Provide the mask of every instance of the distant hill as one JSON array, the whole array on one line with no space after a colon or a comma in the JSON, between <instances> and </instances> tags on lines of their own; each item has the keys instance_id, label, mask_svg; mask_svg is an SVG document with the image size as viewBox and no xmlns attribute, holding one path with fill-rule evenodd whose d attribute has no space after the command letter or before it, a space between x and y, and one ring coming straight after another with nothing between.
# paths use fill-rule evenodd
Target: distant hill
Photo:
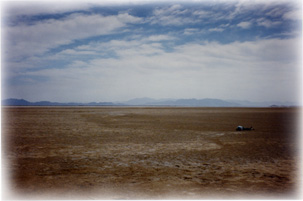
<instances>
[{"instance_id":1,"label":"distant hill","mask_svg":"<svg viewBox=\"0 0 303 201\"><path fill-rule=\"evenodd\" d=\"M6 100L2 100L2 105L11 106L29 106L33 103L27 101L23 99L4 99Z\"/></svg>"},{"instance_id":2,"label":"distant hill","mask_svg":"<svg viewBox=\"0 0 303 201\"><path fill-rule=\"evenodd\" d=\"M208 98L202 99L155 99L149 98L143 97L145 98L139 98L128 100L130 101L122 102L126 105L139 106L174 106L195 107L272 107L270 106L275 105L278 107L284 107L297 106L300 105L295 103L289 102L275 102L277 101L269 102L257 102L238 100L230 100L212 99Z\"/></svg>"},{"instance_id":3,"label":"distant hill","mask_svg":"<svg viewBox=\"0 0 303 201\"><path fill-rule=\"evenodd\" d=\"M160 101L150 102L146 103L150 105L173 106L180 106L199 107L237 107L241 106L240 104L229 102L218 99L179 99L175 100Z\"/></svg>"},{"instance_id":4,"label":"distant hill","mask_svg":"<svg viewBox=\"0 0 303 201\"><path fill-rule=\"evenodd\" d=\"M240 104L241 105L245 107L270 107L274 106L279 107L288 107L297 106L301 105L299 103L289 102L284 102L274 101L268 102L270 101L264 102L255 102L244 100L246 101L240 100L227 100L227 101Z\"/></svg>"},{"instance_id":5,"label":"distant hill","mask_svg":"<svg viewBox=\"0 0 303 201\"><path fill-rule=\"evenodd\" d=\"M72 102L68 103L52 102L48 101L30 102L23 99L4 99L6 100L2 100L2 105L7 106L108 106L121 105L121 104L109 102L99 102L81 103L76 103Z\"/></svg>"},{"instance_id":6,"label":"distant hill","mask_svg":"<svg viewBox=\"0 0 303 201\"><path fill-rule=\"evenodd\" d=\"M80 103L72 102L68 103L52 102L48 101L30 102L26 100L22 99L11 99L2 100L2 105L5 106L159 106L192 107L283 107L296 106L296 104L287 102L284 103L280 102L256 102L233 100L227 100L229 101L218 99L212 99L208 98L204 99L161 99L143 98L139 98L133 99L123 102L100 102Z\"/></svg>"}]
</instances>

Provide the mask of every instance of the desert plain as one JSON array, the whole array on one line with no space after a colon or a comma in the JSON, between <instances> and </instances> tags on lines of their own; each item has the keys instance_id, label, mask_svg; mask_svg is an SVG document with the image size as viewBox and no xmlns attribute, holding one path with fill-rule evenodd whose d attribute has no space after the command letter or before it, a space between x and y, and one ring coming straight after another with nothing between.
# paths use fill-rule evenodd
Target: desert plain
<instances>
[{"instance_id":1,"label":"desert plain","mask_svg":"<svg viewBox=\"0 0 303 201\"><path fill-rule=\"evenodd\" d=\"M4 199L170 199L294 199L298 196L300 179L299 170L300 162L299 125L300 110L296 108L204 108L160 107L2 107L2 178L4 178L2 193ZM238 124L247 127L253 126L256 130L248 131L235 131Z\"/></svg>"}]
</instances>

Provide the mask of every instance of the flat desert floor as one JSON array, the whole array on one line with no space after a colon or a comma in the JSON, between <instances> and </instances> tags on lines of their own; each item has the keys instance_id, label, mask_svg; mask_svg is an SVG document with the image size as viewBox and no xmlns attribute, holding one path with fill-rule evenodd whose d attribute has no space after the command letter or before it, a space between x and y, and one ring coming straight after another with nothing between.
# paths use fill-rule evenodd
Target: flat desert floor
<instances>
[{"instance_id":1,"label":"flat desert floor","mask_svg":"<svg viewBox=\"0 0 303 201\"><path fill-rule=\"evenodd\" d=\"M298 122L300 110L296 108L213 108L137 107L2 107L2 174L5 179L4 199L93 199L246 199L292 199L297 197L299 181L299 137ZM238 125L255 127L255 131L234 131Z\"/></svg>"}]
</instances>

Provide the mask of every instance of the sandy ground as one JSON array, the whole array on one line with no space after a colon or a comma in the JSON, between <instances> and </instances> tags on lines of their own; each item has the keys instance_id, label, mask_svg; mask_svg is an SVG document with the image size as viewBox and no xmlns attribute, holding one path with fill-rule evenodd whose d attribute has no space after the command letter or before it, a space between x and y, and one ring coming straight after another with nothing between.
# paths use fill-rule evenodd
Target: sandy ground
<instances>
[{"instance_id":1,"label":"sandy ground","mask_svg":"<svg viewBox=\"0 0 303 201\"><path fill-rule=\"evenodd\" d=\"M169 199L290 199L297 198L299 177L298 173L299 165L298 126L299 110L294 108L197 108L87 107L2 107L2 165L6 192L2 193L5 199ZM234 131L238 125L255 127L255 131Z\"/></svg>"}]
</instances>

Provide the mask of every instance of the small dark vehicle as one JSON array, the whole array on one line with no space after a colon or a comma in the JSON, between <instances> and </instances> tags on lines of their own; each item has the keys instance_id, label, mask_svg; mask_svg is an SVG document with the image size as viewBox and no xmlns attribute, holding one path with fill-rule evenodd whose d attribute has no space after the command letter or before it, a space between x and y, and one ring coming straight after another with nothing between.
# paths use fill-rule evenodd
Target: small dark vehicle
<instances>
[{"instance_id":1,"label":"small dark vehicle","mask_svg":"<svg viewBox=\"0 0 303 201\"><path fill-rule=\"evenodd\" d=\"M236 130L237 131L242 131L249 130L247 131L253 130L255 129L251 126L252 127L248 128L242 126L238 126Z\"/></svg>"}]
</instances>

